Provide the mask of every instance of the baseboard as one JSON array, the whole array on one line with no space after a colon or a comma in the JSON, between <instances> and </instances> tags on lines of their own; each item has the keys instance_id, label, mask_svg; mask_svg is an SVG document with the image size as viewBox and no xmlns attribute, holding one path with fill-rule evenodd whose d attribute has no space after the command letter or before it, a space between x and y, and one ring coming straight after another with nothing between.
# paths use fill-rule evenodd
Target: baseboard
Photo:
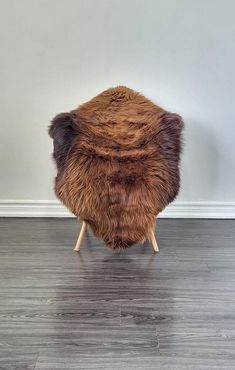
<instances>
[{"instance_id":1,"label":"baseboard","mask_svg":"<svg viewBox=\"0 0 235 370\"><path fill-rule=\"evenodd\" d=\"M197 218L220 219L235 219L235 202L185 202L176 201L165 209L159 216L162 218ZM74 217L63 205L56 200L45 201L41 200L2 200L0 203L0 217Z\"/></svg>"}]
</instances>

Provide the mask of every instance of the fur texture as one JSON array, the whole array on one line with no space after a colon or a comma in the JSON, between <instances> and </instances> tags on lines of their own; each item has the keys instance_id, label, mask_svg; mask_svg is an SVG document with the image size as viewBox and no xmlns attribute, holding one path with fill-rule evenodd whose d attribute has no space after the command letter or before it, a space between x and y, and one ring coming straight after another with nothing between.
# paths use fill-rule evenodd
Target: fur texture
<instances>
[{"instance_id":1,"label":"fur texture","mask_svg":"<svg viewBox=\"0 0 235 370\"><path fill-rule=\"evenodd\" d=\"M156 215L164 209L177 195L179 188L179 163L181 148L181 134L183 123L180 116L165 111L140 94L128 88L120 86L106 90L91 100L69 113L63 113L56 116L53 120L49 129L49 134L54 140L54 158L56 162L58 171L55 181L55 192L58 198L80 219L88 222L96 236L103 239L109 248L114 249L125 248L135 243L141 243L149 238L151 230L154 226Z\"/></svg>"}]
</instances>

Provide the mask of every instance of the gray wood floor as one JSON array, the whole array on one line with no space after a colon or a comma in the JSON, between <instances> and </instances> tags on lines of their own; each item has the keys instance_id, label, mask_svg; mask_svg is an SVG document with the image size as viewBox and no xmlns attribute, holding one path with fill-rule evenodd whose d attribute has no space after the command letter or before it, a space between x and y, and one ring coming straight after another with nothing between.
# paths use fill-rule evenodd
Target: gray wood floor
<instances>
[{"instance_id":1,"label":"gray wood floor","mask_svg":"<svg viewBox=\"0 0 235 370\"><path fill-rule=\"evenodd\" d=\"M88 232L84 240L80 254L72 251L80 226L75 219L0 219L0 232L0 369L39 370L70 369L141 370L235 370L235 220L159 220L158 229L159 255L154 255L149 244L133 246L127 251L120 254L114 254Z\"/></svg>"}]
</instances>

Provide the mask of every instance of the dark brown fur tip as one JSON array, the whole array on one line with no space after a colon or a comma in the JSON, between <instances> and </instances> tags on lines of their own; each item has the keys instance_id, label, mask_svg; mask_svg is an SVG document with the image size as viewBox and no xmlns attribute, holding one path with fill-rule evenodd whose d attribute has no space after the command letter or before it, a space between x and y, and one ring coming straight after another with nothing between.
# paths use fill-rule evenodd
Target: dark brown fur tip
<instances>
[{"instance_id":1,"label":"dark brown fur tip","mask_svg":"<svg viewBox=\"0 0 235 370\"><path fill-rule=\"evenodd\" d=\"M143 243L149 236L154 226L156 217L178 194L180 183L179 163L182 144L181 134L184 125L182 118L177 114L167 112L140 94L129 88L121 86L105 91L69 113L61 113L53 119L49 128L49 135L54 139L54 157L57 165L58 173L55 182L55 192L57 196L79 219L87 221L96 236L102 239L110 249L117 251L124 249L136 243Z\"/></svg>"},{"instance_id":2,"label":"dark brown fur tip","mask_svg":"<svg viewBox=\"0 0 235 370\"><path fill-rule=\"evenodd\" d=\"M48 132L51 138L53 138L54 148L53 155L57 165L58 171L60 173L65 164L67 159L68 154L74 142L74 139L78 137L79 133L78 129L72 118L72 115L69 113L62 113L55 116L51 122Z\"/></svg>"},{"instance_id":3,"label":"dark brown fur tip","mask_svg":"<svg viewBox=\"0 0 235 370\"><path fill-rule=\"evenodd\" d=\"M177 126L177 129L182 130L184 126L184 124L183 120L181 116L175 113L171 113L167 112L168 113L163 114L163 122L167 124L172 124Z\"/></svg>"},{"instance_id":4,"label":"dark brown fur tip","mask_svg":"<svg viewBox=\"0 0 235 370\"><path fill-rule=\"evenodd\" d=\"M48 132L50 137L53 138L55 130L60 129L63 127L61 126L65 127L71 124L72 122L71 114L66 112L67 113L62 113L58 114L52 119L51 123L48 128Z\"/></svg>"}]
</instances>

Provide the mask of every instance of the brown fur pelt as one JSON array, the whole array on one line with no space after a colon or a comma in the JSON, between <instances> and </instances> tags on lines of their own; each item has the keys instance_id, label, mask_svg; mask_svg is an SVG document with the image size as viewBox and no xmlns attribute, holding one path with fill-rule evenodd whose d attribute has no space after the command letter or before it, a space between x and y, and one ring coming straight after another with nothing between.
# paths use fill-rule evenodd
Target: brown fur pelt
<instances>
[{"instance_id":1,"label":"brown fur pelt","mask_svg":"<svg viewBox=\"0 0 235 370\"><path fill-rule=\"evenodd\" d=\"M156 215L164 209L177 195L179 188L179 163L181 148L181 134L183 123L180 116L167 112L140 94L126 87L120 86L106 90L91 100L68 113L61 113L54 118L49 129L49 134L54 140L54 158L56 162L58 171L55 181L55 192L58 198L81 220L87 221L96 236L104 240L108 247L112 249L125 248L135 243L141 243L148 239L155 223Z\"/></svg>"}]
</instances>

